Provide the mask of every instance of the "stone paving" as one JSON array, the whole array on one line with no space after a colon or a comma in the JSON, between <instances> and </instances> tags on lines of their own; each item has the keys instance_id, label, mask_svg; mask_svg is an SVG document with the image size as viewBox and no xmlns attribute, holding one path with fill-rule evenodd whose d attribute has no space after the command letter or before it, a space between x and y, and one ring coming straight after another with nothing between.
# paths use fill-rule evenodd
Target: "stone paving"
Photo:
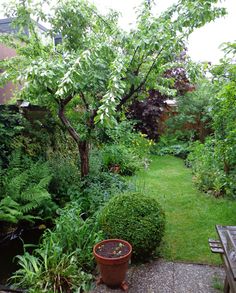
<instances>
[{"instance_id":1,"label":"stone paving","mask_svg":"<svg viewBox=\"0 0 236 293\"><path fill-rule=\"evenodd\" d=\"M162 260L158 260L147 264L131 267L127 275L127 279L129 286L129 293L218 293L222 292L213 287L214 279L219 279L223 285L224 276L225 276L223 267L219 267L204 265L173 262L169 262ZM98 285L89 293L119 293L124 292L119 289L110 289L103 285Z\"/></svg>"}]
</instances>

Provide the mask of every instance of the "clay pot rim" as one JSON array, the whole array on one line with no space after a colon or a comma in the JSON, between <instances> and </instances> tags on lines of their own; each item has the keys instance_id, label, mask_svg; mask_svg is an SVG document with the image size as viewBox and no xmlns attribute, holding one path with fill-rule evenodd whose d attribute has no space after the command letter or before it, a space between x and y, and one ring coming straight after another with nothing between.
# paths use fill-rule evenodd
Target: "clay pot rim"
<instances>
[{"instance_id":1,"label":"clay pot rim","mask_svg":"<svg viewBox=\"0 0 236 293\"><path fill-rule=\"evenodd\" d=\"M132 251L132 247L130 243L122 239L106 239L94 245L93 250L93 252L94 256L103 260L112 261L118 260L122 260L122 259L127 257L127 256L131 255ZM104 257L100 255L96 252L97 247L105 243L109 243L107 242L119 242L124 244L129 248L129 252L121 257L113 258Z\"/></svg>"}]
</instances>

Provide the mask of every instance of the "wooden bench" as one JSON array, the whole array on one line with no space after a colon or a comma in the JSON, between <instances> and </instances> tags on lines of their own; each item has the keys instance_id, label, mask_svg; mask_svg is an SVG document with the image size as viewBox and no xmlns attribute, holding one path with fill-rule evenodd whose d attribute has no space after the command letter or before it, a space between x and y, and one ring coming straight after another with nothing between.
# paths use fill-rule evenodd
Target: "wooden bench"
<instances>
[{"instance_id":1,"label":"wooden bench","mask_svg":"<svg viewBox=\"0 0 236 293\"><path fill-rule=\"evenodd\" d=\"M236 226L224 226L216 225L216 229L219 236L219 240L210 239L208 240L210 248L212 253L217 253L221 255L222 260L224 264L226 275L224 285L224 293L236 293Z\"/></svg>"}]
</instances>

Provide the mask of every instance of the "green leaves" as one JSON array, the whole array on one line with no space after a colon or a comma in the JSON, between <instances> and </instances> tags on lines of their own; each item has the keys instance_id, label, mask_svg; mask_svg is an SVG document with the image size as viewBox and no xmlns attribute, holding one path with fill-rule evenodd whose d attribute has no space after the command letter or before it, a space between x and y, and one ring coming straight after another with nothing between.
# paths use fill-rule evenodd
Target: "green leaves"
<instances>
[{"instance_id":1,"label":"green leaves","mask_svg":"<svg viewBox=\"0 0 236 293\"><path fill-rule=\"evenodd\" d=\"M0 219L6 221L14 223L18 223L19 221L24 220L33 222L41 217L35 215L40 215L45 216L45 212L37 211L45 206L51 206L47 212L51 212L50 208L55 208L56 206L52 201L51 197L47 190L49 184L51 180L50 170L47 163L36 162L38 163L30 165L27 169L23 170L18 168L10 165L4 175L5 175L2 190L0 205L1 212Z\"/></svg>"},{"instance_id":2,"label":"green leaves","mask_svg":"<svg viewBox=\"0 0 236 293\"><path fill-rule=\"evenodd\" d=\"M218 196L227 194L230 197L235 197L235 176L236 152L235 148L236 140L236 84L235 43L226 45L225 49L226 55L219 65L214 66L211 71L213 75L211 87L213 90L212 94L210 91L210 85L204 89L210 102L208 114L204 116L209 116L212 120L211 126L214 132L211 139L209 138L204 144L200 145L196 144L193 148L193 152L190 157L193 165L197 184L205 191L213 192L214 195ZM200 98L197 104L200 105Z\"/></svg>"},{"instance_id":3,"label":"green leaves","mask_svg":"<svg viewBox=\"0 0 236 293\"><path fill-rule=\"evenodd\" d=\"M112 62L110 68L111 68L111 72L109 77L108 88L107 92L106 93L101 100L101 107L100 105L97 112L97 116L95 118L95 122L98 122L105 123L109 126L109 122L112 122L112 118L115 116L116 108L122 96L124 95L125 91L125 83L122 79L124 78L125 74L125 60L123 59L121 54L119 54L116 59Z\"/></svg>"},{"instance_id":4,"label":"green leaves","mask_svg":"<svg viewBox=\"0 0 236 293\"><path fill-rule=\"evenodd\" d=\"M136 28L129 32L122 31L117 25L117 13L102 15L95 6L84 0L66 0L60 1L48 13L44 13L39 6L43 6L43 0L34 6L32 1L28 0L23 3L19 2L9 8L9 14L15 17L15 25L21 30L21 34L17 36L16 47L18 56L10 61L5 59L3 67L5 72L0 79L0 84L10 79L22 85L21 90L16 92L16 96L47 107L58 116L77 144L82 140L91 140L99 123L103 127L116 124L116 119L125 107L133 99L144 100L148 90L155 89L169 95L176 94L170 89L172 81L164 77L166 69L173 67L184 49L188 36L193 30L218 17L224 15L224 9L214 7L216 0L201 1L181 0L159 16L155 16L145 0L138 13ZM59 34L62 38L62 43L55 48L51 44L43 42L37 32L37 24L31 19L36 19L48 23L50 28L46 34L52 38ZM5 37L5 44L15 45L12 37ZM24 27L29 31L29 35L22 34Z\"/></svg>"}]
</instances>

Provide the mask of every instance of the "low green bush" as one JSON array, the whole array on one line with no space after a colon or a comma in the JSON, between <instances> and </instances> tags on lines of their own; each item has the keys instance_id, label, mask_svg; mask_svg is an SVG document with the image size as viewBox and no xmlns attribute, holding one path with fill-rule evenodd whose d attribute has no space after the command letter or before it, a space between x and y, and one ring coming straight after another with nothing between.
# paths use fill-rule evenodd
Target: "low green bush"
<instances>
[{"instance_id":1,"label":"low green bush","mask_svg":"<svg viewBox=\"0 0 236 293\"><path fill-rule=\"evenodd\" d=\"M116 127L108 128L104 131L106 131L106 139L104 142L108 144L116 144L122 145L131 150L142 160L144 158L148 156L150 148L154 141L147 139L147 135L141 133L134 130L135 128L135 122L124 120L116 125Z\"/></svg>"},{"instance_id":2,"label":"low green bush","mask_svg":"<svg viewBox=\"0 0 236 293\"><path fill-rule=\"evenodd\" d=\"M179 157L183 159L186 159L189 153L189 148L187 144L183 143L181 145L181 143L179 144L172 145L166 146L161 146L157 144L156 145L152 147L151 152L153 154L162 156L165 155L173 155L177 157Z\"/></svg>"},{"instance_id":3,"label":"low green bush","mask_svg":"<svg viewBox=\"0 0 236 293\"><path fill-rule=\"evenodd\" d=\"M165 215L159 203L154 199L139 193L125 193L127 194L117 195L110 200L101 212L99 219L100 226L108 238L120 238L129 241L133 247L133 255L136 260L141 260L151 256L155 250L160 244L164 233L165 223Z\"/></svg>"}]
</instances>

